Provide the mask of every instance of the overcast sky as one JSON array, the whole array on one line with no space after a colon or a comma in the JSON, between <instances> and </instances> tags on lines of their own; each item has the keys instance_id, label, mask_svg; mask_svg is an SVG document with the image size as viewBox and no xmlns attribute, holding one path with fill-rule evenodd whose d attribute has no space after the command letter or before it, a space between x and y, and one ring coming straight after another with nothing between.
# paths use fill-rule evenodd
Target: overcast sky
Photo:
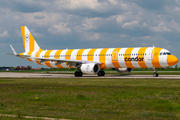
<instances>
[{"instance_id":1,"label":"overcast sky","mask_svg":"<svg viewBox=\"0 0 180 120\"><path fill-rule=\"evenodd\" d=\"M93 48L135 47L150 47L154 45L157 47L161 47L169 50L169 51L180 59L180 0L25 0L0 0L0 53L12 53L9 44L12 44L15 49L18 53L24 52L22 37L20 29L20 26L27 26L39 45L43 49L51 49L80 48ZM17 66L21 65L25 66L30 65L34 67L42 67L35 64L13 56L1 55L0 62L0 66Z\"/></svg>"}]
</instances>

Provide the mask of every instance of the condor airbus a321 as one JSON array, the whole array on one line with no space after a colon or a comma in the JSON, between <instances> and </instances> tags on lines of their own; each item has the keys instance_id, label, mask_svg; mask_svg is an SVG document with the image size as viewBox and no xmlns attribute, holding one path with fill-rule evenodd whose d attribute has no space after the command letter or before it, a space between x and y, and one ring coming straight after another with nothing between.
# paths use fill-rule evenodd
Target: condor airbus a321
<instances>
[{"instance_id":1,"label":"condor airbus a321","mask_svg":"<svg viewBox=\"0 0 180 120\"><path fill-rule=\"evenodd\" d=\"M16 52L12 46L13 45L10 45L12 50L14 54L7 54L10 55L14 55L18 57L20 57L26 60L42 65L55 68L77 68L77 71L73 74L77 77L82 77L83 73L90 74L96 74L99 76L104 76L105 74L106 73L102 70L104 69L111 68L119 72L130 72L135 68L153 68L154 72L153 76L157 77L158 75L156 68L167 67L172 66L178 63L178 60L176 56L172 55L171 54L168 50L162 48L154 47L145 47L123 48L104 48L82 49L71 49L49 50L45 50L41 49L26 26L22 26L21 29L25 52L18 54Z\"/></svg>"}]
</instances>

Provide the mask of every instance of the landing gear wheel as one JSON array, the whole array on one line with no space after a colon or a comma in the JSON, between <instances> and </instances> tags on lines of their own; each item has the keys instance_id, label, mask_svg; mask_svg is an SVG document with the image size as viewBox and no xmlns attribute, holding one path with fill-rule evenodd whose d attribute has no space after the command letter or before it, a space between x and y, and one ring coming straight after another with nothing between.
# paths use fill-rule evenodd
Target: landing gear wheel
<instances>
[{"instance_id":1,"label":"landing gear wheel","mask_svg":"<svg viewBox=\"0 0 180 120\"><path fill-rule=\"evenodd\" d=\"M75 77L82 77L83 73L81 71L77 71L74 73Z\"/></svg>"},{"instance_id":2,"label":"landing gear wheel","mask_svg":"<svg viewBox=\"0 0 180 120\"><path fill-rule=\"evenodd\" d=\"M100 71L96 74L99 76L105 76L105 72L104 71Z\"/></svg>"},{"instance_id":3,"label":"landing gear wheel","mask_svg":"<svg viewBox=\"0 0 180 120\"><path fill-rule=\"evenodd\" d=\"M158 77L158 74L156 68L154 68L154 72L153 76L156 77Z\"/></svg>"},{"instance_id":4,"label":"landing gear wheel","mask_svg":"<svg viewBox=\"0 0 180 120\"><path fill-rule=\"evenodd\" d=\"M153 75L154 77L158 77L158 73L154 73Z\"/></svg>"}]
</instances>

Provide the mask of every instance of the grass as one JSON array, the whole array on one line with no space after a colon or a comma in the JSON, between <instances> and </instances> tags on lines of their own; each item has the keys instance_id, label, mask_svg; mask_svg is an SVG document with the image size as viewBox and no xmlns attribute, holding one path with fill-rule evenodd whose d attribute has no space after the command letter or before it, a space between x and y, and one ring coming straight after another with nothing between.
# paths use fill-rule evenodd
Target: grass
<instances>
[{"instance_id":1,"label":"grass","mask_svg":"<svg viewBox=\"0 0 180 120\"><path fill-rule=\"evenodd\" d=\"M96 119L100 120L109 119L180 119L180 80L144 79L82 79L75 78L67 79L22 79L0 78L0 113L13 115L24 116L48 117L53 118L76 119ZM3 119L8 120L11 118L5 117ZM34 99L38 97L40 99Z\"/></svg>"}]
</instances>

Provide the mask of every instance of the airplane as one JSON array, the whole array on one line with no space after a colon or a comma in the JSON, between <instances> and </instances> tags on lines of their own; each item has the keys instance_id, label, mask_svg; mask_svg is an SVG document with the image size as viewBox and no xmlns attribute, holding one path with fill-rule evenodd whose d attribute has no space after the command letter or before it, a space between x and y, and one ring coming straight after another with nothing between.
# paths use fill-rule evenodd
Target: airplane
<instances>
[{"instance_id":1,"label":"airplane","mask_svg":"<svg viewBox=\"0 0 180 120\"><path fill-rule=\"evenodd\" d=\"M11 44L10 46L13 52L13 54L6 53L4 54L11 55L15 55L16 57L20 57L23 59L42 65L55 68L77 68L77 71L74 73L75 77L82 77L83 73L90 74L96 74L99 76L104 76L105 74L104 69L112 69L122 73L129 72L130 72L135 68L153 68L154 72L153 76L158 78L157 68L167 67L172 66L178 63L178 58L170 53L169 51L163 48L155 47L145 47L117 48L103 48L81 49L69 49L49 50L45 50L41 49L26 26L21 26L21 29L24 46L24 52L17 54L17 53Z\"/></svg>"}]
</instances>

